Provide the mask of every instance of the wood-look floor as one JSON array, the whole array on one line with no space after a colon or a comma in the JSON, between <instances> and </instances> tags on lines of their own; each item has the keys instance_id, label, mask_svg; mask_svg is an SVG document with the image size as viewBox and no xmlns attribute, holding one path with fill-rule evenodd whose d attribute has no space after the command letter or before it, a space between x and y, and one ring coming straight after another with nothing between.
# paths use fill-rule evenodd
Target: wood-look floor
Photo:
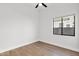
<instances>
[{"instance_id":1,"label":"wood-look floor","mask_svg":"<svg viewBox=\"0 0 79 59\"><path fill-rule=\"evenodd\" d=\"M0 56L79 56L79 52L77 52L66 49L52 45L42 42L38 41L38 42L33 43L29 45L24 46L19 48L14 49L3 53L0 53Z\"/></svg>"}]
</instances>

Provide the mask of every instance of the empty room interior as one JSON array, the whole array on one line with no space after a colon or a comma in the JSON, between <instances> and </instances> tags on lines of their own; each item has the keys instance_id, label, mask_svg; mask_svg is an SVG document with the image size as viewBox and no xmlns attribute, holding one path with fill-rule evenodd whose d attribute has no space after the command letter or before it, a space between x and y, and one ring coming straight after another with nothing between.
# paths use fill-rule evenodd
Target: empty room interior
<instances>
[{"instance_id":1,"label":"empty room interior","mask_svg":"<svg viewBox=\"0 0 79 59\"><path fill-rule=\"evenodd\" d=\"M0 3L0 56L79 56L79 3Z\"/></svg>"}]
</instances>

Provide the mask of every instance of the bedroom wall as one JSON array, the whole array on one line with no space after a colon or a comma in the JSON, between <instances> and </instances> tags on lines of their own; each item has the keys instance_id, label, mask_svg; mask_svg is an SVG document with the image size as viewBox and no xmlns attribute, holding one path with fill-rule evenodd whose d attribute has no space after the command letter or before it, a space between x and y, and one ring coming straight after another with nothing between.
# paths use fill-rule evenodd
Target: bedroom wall
<instances>
[{"instance_id":1,"label":"bedroom wall","mask_svg":"<svg viewBox=\"0 0 79 59\"><path fill-rule=\"evenodd\" d=\"M41 13L40 24L40 40L48 43L56 45L62 47L77 51L79 51L79 5L78 7L79 4L71 3L70 4L66 3L60 4L62 3L55 3L51 4L46 4L49 6L46 8L42 8L41 11L40 15ZM75 30L75 37L73 36L69 36L57 35L53 35L53 18L56 17L68 15L72 15L70 14L75 14L76 17L75 22L76 22L75 27L76 27Z\"/></svg>"},{"instance_id":2,"label":"bedroom wall","mask_svg":"<svg viewBox=\"0 0 79 59\"><path fill-rule=\"evenodd\" d=\"M59 3L55 4L47 4L48 6L47 8L43 8L43 6L41 9L41 7L37 9L35 9L32 3L32 7L31 4L7 4L3 3L5 4L0 3L0 52L2 52L12 49L28 44L33 43L31 42L42 41L52 44L66 48L71 49L77 51L79 51L79 42L78 38L79 34L78 31L79 33L79 25L78 27L79 23L77 22L79 22L78 18L79 19L78 15L79 17L79 6L78 6L79 4L57 4ZM73 14L74 12L76 16L76 33L75 31L76 35L75 37L69 36L53 35L53 17L67 15Z\"/></svg>"},{"instance_id":3,"label":"bedroom wall","mask_svg":"<svg viewBox=\"0 0 79 59\"><path fill-rule=\"evenodd\" d=\"M6 3L8 4L4 3L0 3L0 52L2 52L12 49L19 47L23 45L30 44L28 43L36 42L39 36L38 37L39 30L38 32L39 27L38 23L39 24L38 14L39 16L37 9L33 8L35 7L30 5L32 4L25 4L19 3L21 4L16 3L18 4L10 3L12 4L8 3L10 4Z\"/></svg>"}]
</instances>

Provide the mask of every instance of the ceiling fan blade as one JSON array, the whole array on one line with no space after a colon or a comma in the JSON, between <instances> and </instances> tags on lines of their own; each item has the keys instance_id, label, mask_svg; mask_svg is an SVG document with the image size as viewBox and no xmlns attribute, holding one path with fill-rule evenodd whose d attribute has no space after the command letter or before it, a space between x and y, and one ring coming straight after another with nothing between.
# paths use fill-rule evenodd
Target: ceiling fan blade
<instances>
[{"instance_id":1,"label":"ceiling fan blade","mask_svg":"<svg viewBox=\"0 0 79 59\"><path fill-rule=\"evenodd\" d=\"M43 3L41 4L45 7L48 7Z\"/></svg>"},{"instance_id":2,"label":"ceiling fan blade","mask_svg":"<svg viewBox=\"0 0 79 59\"><path fill-rule=\"evenodd\" d=\"M40 5L38 3L35 8L36 8Z\"/></svg>"}]
</instances>

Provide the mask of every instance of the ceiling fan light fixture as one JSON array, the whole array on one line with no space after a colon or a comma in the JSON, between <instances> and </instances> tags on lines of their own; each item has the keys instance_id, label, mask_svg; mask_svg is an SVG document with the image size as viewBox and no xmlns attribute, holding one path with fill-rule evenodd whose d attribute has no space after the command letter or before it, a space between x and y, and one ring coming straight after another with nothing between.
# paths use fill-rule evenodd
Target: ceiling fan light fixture
<instances>
[{"instance_id":1,"label":"ceiling fan light fixture","mask_svg":"<svg viewBox=\"0 0 79 59\"><path fill-rule=\"evenodd\" d=\"M46 9L47 5L43 3L39 3L34 7L37 8L39 7L37 6L44 6Z\"/></svg>"},{"instance_id":2,"label":"ceiling fan light fixture","mask_svg":"<svg viewBox=\"0 0 79 59\"><path fill-rule=\"evenodd\" d=\"M40 4L39 2L39 6L42 6L41 2Z\"/></svg>"}]
</instances>

